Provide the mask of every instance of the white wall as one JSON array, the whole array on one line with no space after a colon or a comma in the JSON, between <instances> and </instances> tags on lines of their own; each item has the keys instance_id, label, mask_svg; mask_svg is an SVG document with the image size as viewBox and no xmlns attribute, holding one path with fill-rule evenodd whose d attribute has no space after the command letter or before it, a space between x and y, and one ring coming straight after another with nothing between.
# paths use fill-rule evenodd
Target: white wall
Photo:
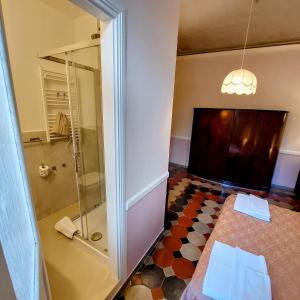
<instances>
[{"instance_id":1,"label":"white wall","mask_svg":"<svg viewBox=\"0 0 300 300\"><path fill-rule=\"evenodd\" d=\"M41 1L35 0L17 1L19 0L2 0L5 26L14 85L22 131L44 130L45 127L39 66L41 61L38 58L38 52L62 46L73 43L75 36L73 19Z\"/></svg>"},{"instance_id":2,"label":"white wall","mask_svg":"<svg viewBox=\"0 0 300 300\"><path fill-rule=\"evenodd\" d=\"M125 0L128 11L127 62L126 134L126 196L129 198L168 170L169 139L171 124L173 93L177 39L179 6L179 1L175 0L156 1L141 1Z\"/></svg>"},{"instance_id":3,"label":"white wall","mask_svg":"<svg viewBox=\"0 0 300 300\"><path fill-rule=\"evenodd\" d=\"M285 110L289 111L287 122L282 141L281 150L295 154L300 154L300 136L299 132L300 124L300 45L291 45L247 50L245 61L245 68L251 70L257 77L258 83L257 94L248 96L239 96L235 95L221 94L220 90L222 82L226 75L234 69L239 68L241 57L241 51L233 51L177 57L174 103L172 127L172 135L178 140L173 142L173 145L178 144L181 148L182 146L178 139L186 140L190 140L193 114L193 107L241 108L265 109L278 110ZM282 175L275 175L275 184L293 187L297 171L300 167L300 160L298 156L295 160L294 170L284 170L281 168ZM292 177L289 183L281 179L287 176ZM172 149L172 156L177 151ZM173 156L172 161L176 160Z\"/></svg>"},{"instance_id":4,"label":"white wall","mask_svg":"<svg viewBox=\"0 0 300 300\"><path fill-rule=\"evenodd\" d=\"M154 241L163 228L166 191L166 177L168 170L168 164L173 95L179 14L179 0L125 0L115 2L126 10L127 24L126 99L126 160L125 165L126 179L126 198L129 205L127 218L128 228L128 240L130 244L128 248L128 273L132 270ZM165 178L162 183L159 178ZM136 205L130 205L136 201Z\"/></svg>"},{"instance_id":5,"label":"white wall","mask_svg":"<svg viewBox=\"0 0 300 300\"><path fill-rule=\"evenodd\" d=\"M187 137L191 136L192 112L192 107L210 107L245 108L283 110L287 110L291 113L289 113L281 148L287 150L300 151L300 136L298 132L300 127L300 46L282 46L247 50L245 61L245 68L251 70L257 76L258 86L256 94L248 96L242 95L242 96L223 94L220 91L222 82L226 75L234 69L240 68L241 51L234 51L197 55L178 57L176 69L176 82L174 99L174 103L172 135Z\"/></svg>"},{"instance_id":6,"label":"white wall","mask_svg":"<svg viewBox=\"0 0 300 300\"><path fill-rule=\"evenodd\" d=\"M91 15L90 14L86 14L81 16L80 16L75 19L75 40L78 42L91 40L91 34L97 33L97 19Z\"/></svg>"},{"instance_id":7,"label":"white wall","mask_svg":"<svg viewBox=\"0 0 300 300\"><path fill-rule=\"evenodd\" d=\"M78 42L90 40L90 34L96 32L96 18L89 15L77 15L68 11L67 8L72 8L73 4L57 4L58 7L53 3L48 4L46 0L28 0L24 1L14 0L2 0L3 11L9 54L20 122L22 132L27 131L45 130L45 125L39 66L43 66L54 71L65 72L65 66L38 59L38 53Z\"/></svg>"}]
</instances>

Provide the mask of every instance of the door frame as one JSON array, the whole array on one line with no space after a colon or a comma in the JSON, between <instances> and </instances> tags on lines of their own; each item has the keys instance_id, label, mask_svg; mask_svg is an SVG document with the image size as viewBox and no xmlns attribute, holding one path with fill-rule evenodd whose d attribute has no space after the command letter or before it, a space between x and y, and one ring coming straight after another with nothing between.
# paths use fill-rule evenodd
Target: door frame
<instances>
[{"instance_id":1,"label":"door frame","mask_svg":"<svg viewBox=\"0 0 300 300\"><path fill-rule=\"evenodd\" d=\"M119 279L119 286L123 284L127 277L127 230L125 188L125 112L126 62L126 10L122 7L118 7L114 4L115 0L69 0L96 17L103 22L103 30L101 33L101 61L103 112L105 170L108 230L108 249L112 272Z\"/></svg>"},{"instance_id":2,"label":"door frame","mask_svg":"<svg viewBox=\"0 0 300 300\"><path fill-rule=\"evenodd\" d=\"M103 30L101 33L101 62L103 114L105 171L107 207L108 237L109 235L108 247L109 257L112 271L121 286L127 278L127 230L125 188L125 118L126 56L126 11L123 7L115 6L115 0L69 0L97 18L103 23Z\"/></svg>"},{"instance_id":3,"label":"door frame","mask_svg":"<svg viewBox=\"0 0 300 300\"><path fill-rule=\"evenodd\" d=\"M101 57L102 69L102 79L104 134L105 169L108 218L108 229L109 243L108 247L112 272L118 280L117 289L124 283L127 277L127 231L125 189L125 104L126 34L126 10L122 7L117 7L114 0L69 0L102 21L104 25L104 31L102 36L101 49L102 53ZM51 293L48 289L47 275L40 249L40 242L32 202L25 165L15 100L9 64L5 39L0 36L0 69L4 76L0 78L0 84L6 87L6 92L2 99L10 108L10 114L6 123L6 131L13 134L8 137L14 142L17 155L13 158L18 161L19 169L8 168L8 173L16 173L23 178L23 192L22 196L16 188L11 190L11 196L17 195L27 207L26 211L22 212L27 219L34 240L36 261L34 269L34 299L51 299ZM0 176L0 183L8 184L6 176Z\"/></svg>"}]
</instances>

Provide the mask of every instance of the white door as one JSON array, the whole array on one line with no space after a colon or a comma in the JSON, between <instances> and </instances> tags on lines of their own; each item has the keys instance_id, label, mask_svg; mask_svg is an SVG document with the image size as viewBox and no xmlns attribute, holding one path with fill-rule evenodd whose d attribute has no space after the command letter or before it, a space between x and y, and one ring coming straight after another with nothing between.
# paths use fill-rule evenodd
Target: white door
<instances>
[{"instance_id":1,"label":"white door","mask_svg":"<svg viewBox=\"0 0 300 300\"><path fill-rule=\"evenodd\" d=\"M11 282L15 295L10 293L11 299L26 300L50 299L50 295L47 293L48 289L45 283L46 274L42 262L42 256L40 248L40 242L38 234L26 172L23 153L15 102L8 60L6 42L4 36L4 29L1 5L0 3L0 240L6 264L5 268L1 265L0 272L1 284L0 295L0 299L7 299L3 292L11 287ZM9 279L4 283L3 278ZM6 286L1 286L6 282Z\"/></svg>"}]
</instances>

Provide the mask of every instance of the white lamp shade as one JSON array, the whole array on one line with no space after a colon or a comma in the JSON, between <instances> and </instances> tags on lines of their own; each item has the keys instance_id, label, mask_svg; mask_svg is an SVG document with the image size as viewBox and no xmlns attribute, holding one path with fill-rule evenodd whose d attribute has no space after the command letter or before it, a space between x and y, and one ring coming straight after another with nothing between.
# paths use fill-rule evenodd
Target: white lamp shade
<instances>
[{"instance_id":1,"label":"white lamp shade","mask_svg":"<svg viewBox=\"0 0 300 300\"><path fill-rule=\"evenodd\" d=\"M257 93L256 92L257 86L257 80L255 75L251 72L245 69L239 69L231 72L227 75L223 82L221 90L222 93L235 94L241 95L244 94L248 95Z\"/></svg>"}]
</instances>

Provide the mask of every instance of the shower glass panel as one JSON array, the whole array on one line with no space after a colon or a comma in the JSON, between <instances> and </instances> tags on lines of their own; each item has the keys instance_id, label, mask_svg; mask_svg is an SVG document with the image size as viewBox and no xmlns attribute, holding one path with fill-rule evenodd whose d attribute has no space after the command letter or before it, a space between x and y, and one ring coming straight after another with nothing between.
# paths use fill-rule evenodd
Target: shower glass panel
<instances>
[{"instance_id":1,"label":"shower glass panel","mask_svg":"<svg viewBox=\"0 0 300 300\"><path fill-rule=\"evenodd\" d=\"M94 46L65 53L66 68L68 83L68 89L70 105L70 111L75 165L76 165L77 188L81 217L74 221L80 224L82 238L93 242L99 250L105 250L107 246L105 188L103 146L102 113L102 107L100 86L101 82L100 73L100 59L99 46Z\"/></svg>"}]
</instances>

